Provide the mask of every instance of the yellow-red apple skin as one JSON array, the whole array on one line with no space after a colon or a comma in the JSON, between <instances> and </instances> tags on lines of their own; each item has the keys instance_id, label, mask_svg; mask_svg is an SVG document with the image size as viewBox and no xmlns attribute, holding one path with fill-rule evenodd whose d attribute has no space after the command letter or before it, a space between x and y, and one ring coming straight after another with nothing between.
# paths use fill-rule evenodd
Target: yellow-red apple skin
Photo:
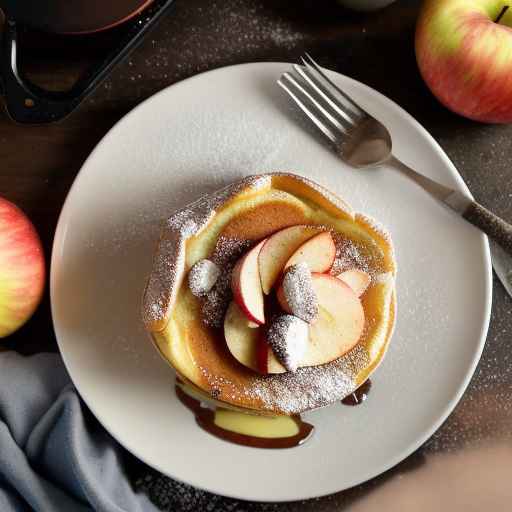
<instances>
[{"instance_id":1,"label":"yellow-red apple skin","mask_svg":"<svg viewBox=\"0 0 512 512\"><path fill-rule=\"evenodd\" d=\"M231 281L231 286L235 302L246 315L249 321L262 326L265 322L264 309L264 296L259 275L258 255L266 240L266 239L259 243L243 256L242 256L233 269ZM249 272L254 279L248 279Z\"/></svg>"},{"instance_id":2,"label":"yellow-red apple skin","mask_svg":"<svg viewBox=\"0 0 512 512\"><path fill-rule=\"evenodd\" d=\"M305 261L312 272L317 272L322 273L330 270L334 262L336 254L336 247L333 239L331 233L327 232L322 232L303 243L289 259L284 266L284 271L291 266Z\"/></svg>"},{"instance_id":3,"label":"yellow-red apple skin","mask_svg":"<svg viewBox=\"0 0 512 512\"><path fill-rule=\"evenodd\" d=\"M260 252L259 259L260 276L264 293L268 295L275 283L278 279L287 261L305 242L321 232L323 228L311 225L296 225L280 230L269 237Z\"/></svg>"},{"instance_id":4,"label":"yellow-red apple skin","mask_svg":"<svg viewBox=\"0 0 512 512\"><path fill-rule=\"evenodd\" d=\"M43 249L38 235L33 225L24 213L15 205L4 198L0 198L0 337L6 337L21 327L33 314L40 302L43 293L45 281L45 266Z\"/></svg>"},{"instance_id":5,"label":"yellow-red apple skin","mask_svg":"<svg viewBox=\"0 0 512 512\"><path fill-rule=\"evenodd\" d=\"M424 0L416 25L415 48L417 61L420 72L427 85L440 102L455 113L477 121L491 123L512 123L512 9L508 10L499 23L495 23L507 2L500 0Z\"/></svg>"}]
</instances>

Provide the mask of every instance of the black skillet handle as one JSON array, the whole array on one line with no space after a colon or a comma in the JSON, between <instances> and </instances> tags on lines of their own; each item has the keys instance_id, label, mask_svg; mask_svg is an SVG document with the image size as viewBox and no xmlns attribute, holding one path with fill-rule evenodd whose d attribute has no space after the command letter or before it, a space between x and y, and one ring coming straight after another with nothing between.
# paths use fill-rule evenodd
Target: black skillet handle
<instances>
[{"instance_id":1,"label":"black skillet handle","mask_svg":"<svg viewBox=\"0 0 512 512\"><path fill-rule=\"evenodd\" d=\"M155 0L151 5L127 23L127 30L120 42L102 61L77 81L70 90L62 92L48 91L30 82L21 72L18 66L18 47L17 26L15 21L7 19L5 23L0 57L1 61L0 76L3 87L7 112L14 121L26 124L39 124L57 121L63 118L70 113L104 80L115 65L140 43L143 37L156 23L174 2L174 0Z\"/></svg>"}]
</instances>

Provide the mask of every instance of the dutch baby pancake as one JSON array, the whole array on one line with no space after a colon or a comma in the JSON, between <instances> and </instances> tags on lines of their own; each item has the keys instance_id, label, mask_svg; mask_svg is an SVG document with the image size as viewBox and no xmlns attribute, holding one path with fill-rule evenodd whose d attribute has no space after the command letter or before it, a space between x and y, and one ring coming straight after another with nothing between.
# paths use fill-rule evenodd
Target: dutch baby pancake
<instances>
[{"instance_id":1,"label":"dutch baby pancake","mask_svg":"<svg viewBox=\"0 0 512 512\"><path fill-rule=\"evenodd\" d=\"M200 199L174 214L165 222L143 298L143 320L158 350L197 396L224 406L260 414L293 415L343 399L364 383L383 358L392 335L395 319L395 283L396 265L390 234L376 222L363 214L355 213L348 204L311 180L289 173L272 173L249 177Z\"/></svg>"}]
</instances>

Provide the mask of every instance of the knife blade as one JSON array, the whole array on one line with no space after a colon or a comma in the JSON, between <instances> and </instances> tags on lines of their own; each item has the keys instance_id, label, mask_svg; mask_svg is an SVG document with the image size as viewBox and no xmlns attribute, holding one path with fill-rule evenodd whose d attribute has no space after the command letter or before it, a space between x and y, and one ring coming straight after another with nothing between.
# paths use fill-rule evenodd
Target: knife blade
<instances>
[{"instance_id":1,"label":"knife blade","mask_svg":"<svg viewBox=\"0 0 512 512\"><path fill-rule=\"evenodd\" d=\"M497 276L503 285L510 297L512 297L512 257L505 252L496 242L489 240L491 254L491 258L494 270Z\"/></svg>"}]
</instances>

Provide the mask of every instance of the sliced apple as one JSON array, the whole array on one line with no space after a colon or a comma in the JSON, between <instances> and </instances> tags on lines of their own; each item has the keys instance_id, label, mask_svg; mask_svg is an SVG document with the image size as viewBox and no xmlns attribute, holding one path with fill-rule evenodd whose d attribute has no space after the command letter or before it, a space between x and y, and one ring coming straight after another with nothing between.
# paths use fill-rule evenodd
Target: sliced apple
<instances>
[{"instance_id":1,"label":"sliced apple","mask_svg":"<svg viewBox=\"0 0 512 512\"><path fill-rule=\"evenodd\" d=\"M280 364L267 342L261 328L249 328L246 316L237 304L233 300L228 308L224 321L224 335L229 350L235 359L243 365L253 370L264 374L271 373L282 373L286 371L284 367Z\"/></svg>"},{"instance_id":2,"label":"sliced apple","mask_svg":"<svg viewBox=\"0 0 512 512\"><path fill-rule=\"evenodd\" d=\"M281 284L277 290L276 295L279 304L283 310L287 313L293 314L292 313L290 306L288 305L282 284Z\"/></svg>"},{"instance_id":3,"label":"sliced apple","mask_svg":"<svg viewBox=\"0 0 512 512\"><path fill-rule=\"evenodd\" d=\"M257 370L263 374L268 374L269 364L268 366L269 357L272 352L266 340L265 336L260 335L256 347L257 352L256 359Z\"/></svg>"},{"instance_id":4,"label":"sliced apple","mask_svg":"<svg viewBox=\"0 0 512 512\"><path fill-rule=\"evenodd\" d=\"M331 269L335 259L336 251L336 247L334 241L330 232L322 232L303 243L292 255L285 264L284 269L300 263L307 263L311 271L321 273L326 272Z\"/></svg>"},{"instance_id":5,"label":"sliced apple","mask_svg":"<svg viewBox=\"0 0 512 512\"><path fill-rule=\"evenodd\" d=\"M272 349L268 343L265 336L263 334L258 341L257 348L257 368L260 373L265 374L275 374L284 373L287 371L284 367L279 361L275 355Z\"/></svg>"},{"instance_id":6,"label":"sliced apple","mask_svg":"<svg viewBox=\"0 0 512 512\"><path fill-rule=\"evenodd\" d=\"M224 319L224 335L229 350L234 357L243 365L257 371L259 370L257 358L258 341L261 336L260 329L250 328L248 325L247 318L235 301L232 301L229 306Z\"/></svg>"},{"instance_id":7,"label":"sliced apple","mask_svg":"<svg viewBox=\"0 0 512 512\"><path fill-rule=\"evenodd\" d=\"M317 226L301 225L297 225L279 231L270 236L260 251L259 260L259 268L262 288L264 293L268 295L273 287L286 263L290 258L305 242L321 232L323 229Z\"/></svg>"},{"instance_id":8,"label":"sliced apple","mask_svg":"<svg viewBox=\"0 0 512 512\"><path fill-rule=\"evenodd\" d=\"M364 311L360 300L352 288L339 278L326 274L312 273L313 288L318 297L319 311L315 321L310 326L310 346L300 366L313 366L326 363L341 356L355 346L361 335L364 328ZM277 298L280 305L285 312L292 313L288 304L282 286L277 290Z\"/></svg>"},{"instance_id":9,"label":"sliced apple","mask_svg":"<svg viewBox=\"0 0 512 512\"><path fill-rule=\"evenodd\" d=\"M264 307L264 296L262 290L258 262L258 258L260 251L266 240L263 240L248 252L238 261L233 270L231 284L232 291L236 302L245 314L248 320L262 326L265 322Z\"/></svg>"},{"instance_id":10,"label":"sliced apple","mask_svg":"<svg viewBox=\"0 0 512 512\"><path fill-rule=\"evenodd\" d=\"M298 367L316 366L328 363L342 356L352 349L360 339L364 329L365 321L364 311L360 300L349 286L339 279L326 274L314 273L312 276L314 289L319 301L319 314L314 324L309 325L309 340L306 352ZM224 330L229 350L240 363L252 369L266 374L281 373L286 371L270 347L261 328L255 329L250 329L245 315L235 302L232 302L225 317Z\"/></svg>"},{"instance_id":11,"label":"sliced apple","mask_svg":"<svg viewBox=\"0 0 512 512\"><path fill-rule=\"evenodd\" d=\"M363 332L365 321L365 314L360 300L351 288L340 279L326 274L313 273L313 287L317 295L319 304L319 313L317 319L309 328L310 343L306 354L300 366L315 366L327 363L342 356L353 348L359 340Z\"/></svg>"},{"instance_id":12,"label":"sliced apple","mask_svg":"<svg viewBox=\"0 0 512 512\"><path fill-rule=\"evenodd\" d=\"M358 297L359 297L365 292L369 285L371 281L371 276L367 272L357 269L351 269L343 272L335 277L341 280L351 288Z\"/></svg>"}]
</instances>

